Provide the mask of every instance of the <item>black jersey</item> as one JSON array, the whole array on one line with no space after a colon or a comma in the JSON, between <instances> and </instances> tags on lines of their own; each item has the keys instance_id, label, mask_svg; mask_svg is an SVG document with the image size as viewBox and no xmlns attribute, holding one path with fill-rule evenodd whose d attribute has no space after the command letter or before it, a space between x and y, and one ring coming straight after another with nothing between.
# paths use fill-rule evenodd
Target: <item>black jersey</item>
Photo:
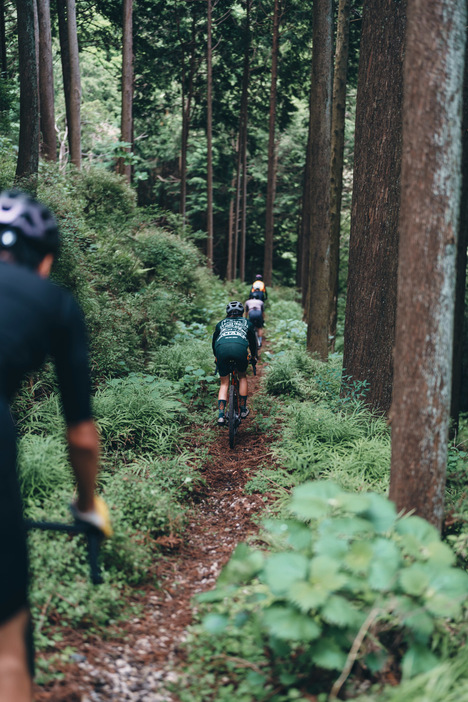
<instances>
[{"instance_id":1,"label":"black jersey","mask_svg":"<svg viewBox=\"0 0 468 702\"><path fill-rule=\"evenodd\" d=\"M91 419L90 394L86 329L80 308L69 293L24 267L0 261L0 625L27 605L27 576L28 570L26 538L22 515L21 497L16 472L16 435L8 404L25 374L38 368L49 353L54 358L58 377L65 417L68 425Z\"/></svg>"},{"instance_id":2,"label":"black jersey","mask_svg":"<svg viewBox=\"0 0 468 702\"><path fill-rule=\"evenodd\" d=\"M90 386L86 328L80 308L68 292L24 267L7 263L0 263L0 395L9 401L26 373L38 368L49 353L55 362L65 417L68 424L76 423L91 418L90 397Z\"/></svg>"},{"instance_id":3,"label":"black jersey","mask_svg":"<svg viewBox=\"0 0 468 702\"><path fill-rule=\"evenodd\" d=\"M250 321L242 317L227 317L217 323L212 339L212 343L213 353L216 355L217 350L220 345L229 344L242 344L246 350L249 346L251 353L254 358L257 352L257 344L255 334L255 329Z\"/></svg>"}]
</instances>

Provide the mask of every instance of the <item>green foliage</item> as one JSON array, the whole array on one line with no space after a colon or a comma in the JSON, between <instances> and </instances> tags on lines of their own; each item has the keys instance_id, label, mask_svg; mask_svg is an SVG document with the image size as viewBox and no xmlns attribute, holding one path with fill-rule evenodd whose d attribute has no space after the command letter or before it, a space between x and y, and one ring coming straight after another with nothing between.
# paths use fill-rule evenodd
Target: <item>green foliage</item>
<instances>
[{"instance_id":1,"label":"green foliage","mask_svg":"<svg viewBox=\"0 0 468 702\"><path fill-rule=\"evenodd\" d=\"M217 590L208 597L219 616L214 631L212 619L206 620L209 630L222 638L228 625L242 627L247 619L262 636L262 649L266 650L269 663L261 672L284 693L290 688L309 693L324 692L327 676L319 671L334 671L334 677L344 668L352 645L359 633L364 640L355 655L359 665L377 672L396 659L401 661L404 679L429 672L440 660L450 636L444 621L460 621L468 592L468 575L454 567L455 555L441 540L436 529L417 516L398 518L394 504L376 493L347 493L332 481L307 482L294 490L287 519L268 521L265 526L267 538L275 545L275 551L269 555L240 545L219 578ZM232 601L245 610L246 618L236 623L231 612ZM237 677L240 668L234 666Z\"/></svg>"}]
</instances>

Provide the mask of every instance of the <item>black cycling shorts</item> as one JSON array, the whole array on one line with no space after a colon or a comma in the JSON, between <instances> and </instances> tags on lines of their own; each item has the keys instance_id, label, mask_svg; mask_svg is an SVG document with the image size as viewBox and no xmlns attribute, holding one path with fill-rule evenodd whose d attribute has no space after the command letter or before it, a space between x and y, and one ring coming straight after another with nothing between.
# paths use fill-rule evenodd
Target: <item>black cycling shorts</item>
<instances>
[{"instance_id":1,"label":"black cycling shorts","mask_svg":"<svg viewBox=\"0 0 468 702\"><path fill-rule=\"evenodd\" d=\"M0 552L0 624L5 622L27 606L28 560L27 555L26 532L23 520L22 504L16 469L16 433L6 400L0 397Z\"/></svg>"},{"instance_id":2,"label":"black cycling shorts","mask_svg":"<svg viewBox=\"0 0 468 702\"><path fill-rule=\"evenodd\" d=\"M248 347L243 344L237 343L222 343L216 347L217 368L220 376L227 376L233 368L242 373L246 372L248 364Z\"/></svg>"},{"instance_id":3,"label":"black cycling shorts","mask_svg":"<svg viewBox=\"0 0 468 702\"><path fill-rule=\"evenodd\" d=\"M249 320L252 322L253 326L259 329L263 328L264 324L263 314L262 314L261 310L258 310L254 309L249 312Z\"/></svg>"}]
</instances>

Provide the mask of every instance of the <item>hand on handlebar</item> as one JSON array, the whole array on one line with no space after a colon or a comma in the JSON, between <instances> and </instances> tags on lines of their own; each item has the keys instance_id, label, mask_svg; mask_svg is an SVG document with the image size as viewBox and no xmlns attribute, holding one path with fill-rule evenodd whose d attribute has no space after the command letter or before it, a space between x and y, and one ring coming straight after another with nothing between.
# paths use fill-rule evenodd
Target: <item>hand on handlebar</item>
<instances>
[{"instance_id":1,"label":"hand on handlebar","mask_svg":"<svg viewBox=\"0 0 468 702\"><path fill-rule=\"evenodd\" d=\"M97 528L106 537L112 536L113 532L110 520L109 510L104 500L101 497L94 495L94 506L93 510L83 512L78 509L76 502L75 502L70 505L70 509L75 520L87 523Z\"/></svg>"}]
</instances>

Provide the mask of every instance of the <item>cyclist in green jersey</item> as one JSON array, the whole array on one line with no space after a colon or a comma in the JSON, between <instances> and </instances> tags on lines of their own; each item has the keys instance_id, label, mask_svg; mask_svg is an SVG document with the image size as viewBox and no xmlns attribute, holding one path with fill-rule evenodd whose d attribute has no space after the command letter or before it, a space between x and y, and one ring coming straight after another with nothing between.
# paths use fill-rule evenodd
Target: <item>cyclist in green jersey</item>
<instances>
[{"instance_id":1,"label":"cyclist in green jersey","mask_svg":"<svg viewBox=\"0 0 468 702\"><path fill-rule=\"evenodd\" d=\"M249 413L247 406L248 386L246 374L248 363L248 350L250 349L252 359L256 361L257 349L255 330L251 322L243 317L244 307L241 302L233 301L226 306L226 318L217 323L212 340L212 346L220 376L220 387L218 397L218 425L222 427L225 423L225 411L229 390L229 380L230 364L234 362L239 378L239 391L241 403L241 418L247 417Z\"/></svg>"}]
</instances>

